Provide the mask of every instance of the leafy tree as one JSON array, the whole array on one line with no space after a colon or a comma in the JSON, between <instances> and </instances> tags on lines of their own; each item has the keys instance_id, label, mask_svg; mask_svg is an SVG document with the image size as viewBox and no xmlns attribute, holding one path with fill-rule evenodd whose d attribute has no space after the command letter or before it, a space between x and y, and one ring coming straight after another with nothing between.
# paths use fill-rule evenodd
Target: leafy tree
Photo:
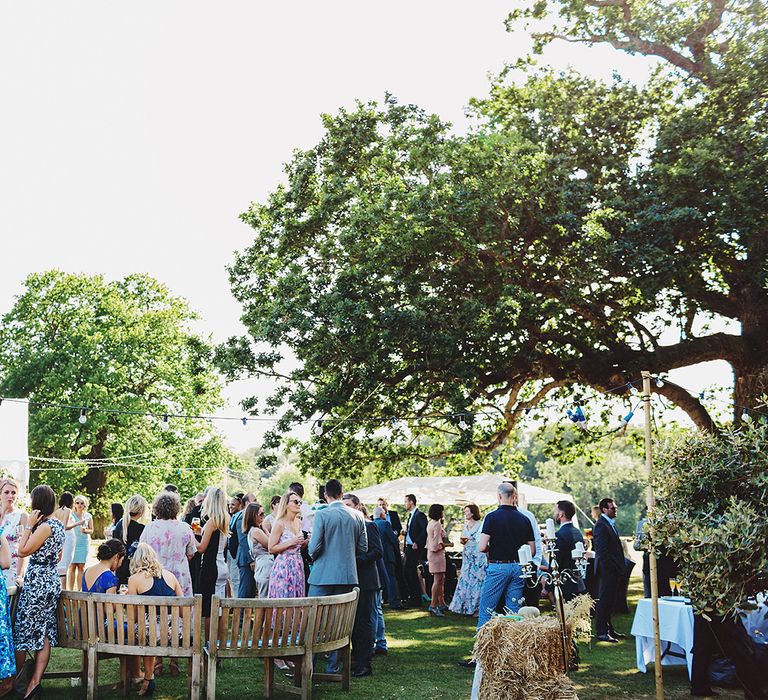
<instances>
[{"instance_id":1,"label":"leafy tree","mask_svg":"<svg viewBox=\"0 0 768 700\"><path fill-rule=\"evenodd\" d=\"M31 454L44 458L70 459L72 463L34 462L33 467L47 469L30 473L32 484L49 483L58 489L85 490L99 513L109 509L109 500L121 500L137 490L149 496L170 480L184 491L195 492L221 474L221 470L237 461L204 419L173 419L174 414L200 415L220 405L220 384L212 364L212 349L208 342L189 329L195 317L184 300L172 296L164 286L146 275L133 275L111 283L98 276L74 275L53 271L28 276L24 290L0 326L0 394L26 398L44 405L31 405L29 437ZM79 423L80 405L106 410L88 413L84 424ZM67 410L45 404L62 404L75 407ZM168 430L163 430L164 415L170 415Z\"/></svg>"},{"instance_id":2,"label":"leafy tree","mask_svg":"<svg viewBox=\"0 0 768 700\"><path fill-rule=\"evenodd\" d=\"M561 30L540 33L541 42L560 34L573 41L609 41L621 49L655 55L666 61L649 85L639 88L618 78L606 84L571 72L559 74L529 66L523 84L510 82L508 70L493 83L489 97L472 102L477 125L467 136L457 137L441 119L388 97L383 105L365 104L324 117L325 135L315 148L298 152L286 168L287 182L241 217L256 230L254 244L238 254L230 270L233 293L243 306L248 338L232 338L220 352L220 364L229 375L264 374L281 382L265 411L287 404L276 435L298 420L322 417L301 465L325 473L342 465L357 475L374 460L382 469L399 470L445 457L463 471L489 469L493 452L511 436L522 418L543 401L561 403L638 380L642 368L659 373L709 360L727 360L735 370L735 404L754 407L767 378L768 323L766 206L768 150L764 97L768 89L765 6L737 1L721 12L717 2L637 3L621 0L570 0L559 3ZM701 400L669 381L653 389L681 407L701 429L714 430L714 421ZM300 365L286 374L280 370L285 347L292 351ZM527 17L544 17L547 3L536 2ZM725 319L740 323L740 331L715 330Z\"/></svg>"},{"instance_id":3,"label":"leafy tree","mask_svg":"<svg viewBox=\"0 0 768 700\"><path fill-rule=\"evenodd\" d=\"M652 477L658 505L651 517L651 540L654 545L666 548L679 562L684 589L699 610L726 615L743 606L749 607L748 598L768 589L768 520L765 513L768 500L768 425L756 422L739 430L730 429L718 434L689 433L680 439L663 443L657 457Z\"/></svg>"}]
</instances>

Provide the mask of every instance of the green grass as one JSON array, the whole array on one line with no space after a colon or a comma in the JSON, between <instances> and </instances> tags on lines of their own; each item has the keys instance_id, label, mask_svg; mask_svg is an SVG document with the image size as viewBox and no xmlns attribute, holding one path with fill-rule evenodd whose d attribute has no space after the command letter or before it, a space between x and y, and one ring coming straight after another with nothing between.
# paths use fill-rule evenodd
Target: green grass
<instances>
[{"instance_id":1,"label":"green grass","mask_svg":"<svg viewBox=\"0 0 768 700\"><path fill-rule=\"evenodd\" d=\"M399 700L404 697L412 700L469 699L473 673L458 666L457 662L471 654L474 620L450 615L444 619L433 618L418 610L385 613L390 651L388 656L374 658L374 676L362 679L353 679L351 693L343 693L339 685L332 683L316 683L314 697L318 699L343 698L350 700ZM611 645L603 643L581 646L581 668L572 675L580 700L594 700L622 698L655 698L653 667L644 675L635 668L635 641L629 634L635 603L641 592L634 578L631 590L631 614L613 618L616 629L628 635L617 644ZM242 700L263 697L263 662L225 661L217 677L217 698ZM671 700L691 697L685 667L664 667L665 696ZM183 674L181 678L158 677L155 697L164 700L186 697L186 678ZM70 687L68 681L45 681L49 696L65 699L85 697L83 689ZM50 668L58 670L77 667L80 656L68 650L54 650ZM104 684L117 681L117 661L109 660L100 664L100 682ZM119 692L99 693L99 698L119 698ZM738 698L740 694L721 692L721 698ZM278 698L296 697L287 694L275 693Z\"/></svg>"}]
</instances>

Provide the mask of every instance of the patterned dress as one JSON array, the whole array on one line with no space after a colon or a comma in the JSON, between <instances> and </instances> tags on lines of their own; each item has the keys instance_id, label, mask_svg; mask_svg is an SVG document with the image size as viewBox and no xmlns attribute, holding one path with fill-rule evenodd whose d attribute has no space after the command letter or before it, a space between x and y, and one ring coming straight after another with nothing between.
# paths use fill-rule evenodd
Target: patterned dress
<instances>
[{"instance_id":1,"label":"patterned dress","mask_svg":"<svg viewBox=\"0 0 768 700\"><path fill-rule=\"evenodd\" d=\"M450 611L458 614L477 615L479 606L481 588L486 575L487 559L485 554L479 551L479 540L482 530L482 523L478 522L470 529L466 524L462 532L462 536L468 539L463 551L461 573L456 590L449 606Z\"/></svg>"},{"instance_id":2,"label":"patterned dress","mask_svg":"<svg viewBox=\"0 0 768 700\"><path fill-rule=\"evenodd\" d=\"M179 582L184 596L193 596L193 589L188 558L197 552L196 543L191 527L183 521L158 519L153 521L146 526L141 534L139 540L151 546L157 554L163 568L174 574Z\"/></svg>"},{"instance_id":3,"label":"patterned dress","mask_svg":"<svg viewBox=\"0 0 768 700\"><path fill-rule=\"evenodd\" d=\"M16 674L16 669L13 640L13 635L10 611L10 602L5 583L5 578L0 575L0 679L4 679ZM0 527L0 537L4 536L3 533L4 527ZM14 586L16 585L14 577Z\"/></svg>"},{"instance_id":4,"label":"patterned dress","mask_svg":"<svg viewBox=\"0 0 768 700\"><path fill-rule=\"evenodd\" d=\"M51 533L38 550L30 556L19 600L14 631L14 643L17 650L34 651L43 649L45 637L49 638L51 646L57 646L57 603L62 589L57 569L58 558L64 543L64 525L53 517L43 521L49 525Z\"/></svg>"},{"instance_id":5,"label":"patterned dress","mask_svg":"<svg viewBox=\"0 0 768 700\"><path fill-rule=\"evenodd\" d=\"M305 586L304 569L300 546L296 545L277 554L270 573L268 598L292 598L305 596ZM281 544L293 538L296 534L286 527L280 537Z\"/></svg>"}]
</instances>

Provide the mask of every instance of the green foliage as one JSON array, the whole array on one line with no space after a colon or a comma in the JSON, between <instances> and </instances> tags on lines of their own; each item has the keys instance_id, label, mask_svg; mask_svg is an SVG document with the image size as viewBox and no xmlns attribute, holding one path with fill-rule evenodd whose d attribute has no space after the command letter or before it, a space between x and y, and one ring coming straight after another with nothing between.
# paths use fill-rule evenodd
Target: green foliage
<instances>
[{"instance_id":1,"label":"green foliage","mask_svg":"<svg viewBox=\"0 0 768 700\"><path fill-rule=\"evenodd\" d=\"M269 504L272 497L276 495L284 496L292 482L300 482L304 488L305 498L309 503L314 503L317 498L318 490L318 482L312 476L305 476L301 474L295 463L288 463L278 469L270 478L263 481L258 492L259 502L265 507L265 511L269 513Z\"/></svg>"},{"instance_id":2,"label":"green foliage","mask_svg":"<svg viewBox=\"0 0 768 700\"><path fill-rule=\"evenodd\" d=\"M137 490L150 497L167 482L177 483L184 492L196 492L221 477L224 468L237 462L205 420L171 418L168 431L160 429L163 414L204 414L221 404L219 380L212 364L213 354L209 343L189 329L195 317L183 300L172 296L164 286L146 275L134 275L109 283L100 276L73 275L52 271L28 276L24 290L0 326L0 394L39 402L119 410L129 413L91 412L85 424L78 423L79 411L38 405L30 408L29 450L33 456L72 459L72 468L32 472L31 484L49 483L57 490L85 491L91 498L95 512L103 515L111 501L121 501ZM88 460L102 460L103 468L88 468ZM49 463L34 462L32 467L49 467Z\"/></svg>"},{"instance_id":3,"label":"green foliage","mask_svg":"<svg viewBox=\"0 0 768 700\"><path fill-rule=\"evenodd\" d=\"M747 598L768 588L768 520L765 513L768 500L768 426L755 423L739 430L729 429L718 435L694 434L661 445L652 477L658 503L651 519L651 539L655 545L665 548L679 561L684 590L699 609L726 615L745 603Z\"/></svg>"},{"instance_id":4,"label":"green foliage","mask_svg":"<svg viewBox=\"0 0 768 700\"><path fill-rule=\"evenodd\" d=\"M616 77L606 84L571 72L559 74L527 64L519 81L507 70L493 82L489 95L472 103L475 127L459 137L438 117L388 96L383 104L367 103L323 117L325 135L314 148L297 152L286 168L287 182L241 216L256 231L253 245L238 254L230 272L233 294L243 306L248 337L230 339L217 358L229 378L253 373L277 379L281 389L262 406L249 399L247 407L272 412L287 405L270 445L297 420L323 418L300 464L320 475L349 468L354 479L373 466L383 476L440 469L470 472L493 468L492 453L510 437L526 413L545 399L568 406L575 390L586 395L639 379L641 369L659 373L709 360L724 359L734 367L736 403L753 407L768 376L767 207L768 140L764 96L768 90L768 43L759 10L751 6L708 19L703 2L631 4L632 25L622 29L624 1L604 3L570 0L557 3L569 39L612 42L621 49L659 55L669 68L642 88ZM686 411L700 428L711 430L715 424L702 402L671 382L654 389ZM285 376L279 367L283 348L288 348L300 365ZM652 47L618 42L619 29L655 42ZM713 332L710 326L725 319L740 323L741 332ZM694 64L679 61L674 52L687 46ZM543 18L548 3L528 8ZM728 37L728 46L714 46L718 37ZM391 418L408 418L392 430Z\"/></svg>"}]
</instances>

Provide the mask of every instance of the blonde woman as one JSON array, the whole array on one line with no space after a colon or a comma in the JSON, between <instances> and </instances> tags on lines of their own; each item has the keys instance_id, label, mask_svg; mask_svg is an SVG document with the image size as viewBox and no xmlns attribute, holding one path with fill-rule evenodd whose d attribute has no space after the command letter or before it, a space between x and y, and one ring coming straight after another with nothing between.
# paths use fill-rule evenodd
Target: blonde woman
<instances>
[{"instance_id":1,"label":"blonde woman","mask_svg":"<svg viewBox=\"0 0 768 700\"><path fill-rule=\"evenodd\" d=\"M88 498L79 493L75 498L71 515L72 523L75 534L75 546L71 564L69 570L68 588L75 591L80 590L80 584L88 556L90 543L90 536L93 531L93 522L91 514L87 510L89 503Z\"/></svg>"},{"instance_id":2,"label":"blonde woman","mask_svg":"<svg viewBox=\"0 0 768 700\"><path fill-rule=\"evenodd\" d=\"M301 508L302 500L295 492L288 492L281 499L276 511L275 520L268 539L268 551L275 556L269 579L269 598L284 598L303 597L305 593L305 580L301 548L306 547L308 542L301 530Z\"/></svg>"},{"instance_id":3,"label":"blonde woman","mask_svg":"<svg viewBox=\"0 0 768 700\"><path fill-rule=\"evenodd\" d=\"M126 555L117 572L118 581L120 585L126 584L130 573L130 561L137 548L145 526L141 521L145 517L147 509L147 501L143 496L136 494L128 498L124 505L124 515L116 524L113 534L114 538L122 541L126 549Z\"/></svg>"},{"instance_id":4,"label":"blonde woman","mask_svg":"<svg viewBox=\"0 0 768 700\"><path fill-rule=\"evenodd\" d=\"M182 588L174 574L163 568L154 550L147 543L139 543L130 564L130 571L131 575L128 580L128 595L167 596L183 596ZM145 656L143 659L144 675L138 692L138 696L149 696L153 694L155 689L154 673L155 663L155 656Z\"/></svg>"},{"instance_id":5,"label":"blonde woman","mask_svg":"<svg viewBox=\"0 0 768 700\"><path fill-rule=\"evenodd\" d=\"M210 617L211 602L213 594L225 597L228 570L224 555L229 533L230 516L228 510L228 499L226 493L220 488L212 488L207 494L201 510L201 520L205 521L200 542L196 546L202 557L195 590L202 595L202 616L206 619Z\"/></svg>"},{"instance_id":6,"label":"blonde woman","mask_svg":"<svg viewBox=\"0 0 768 700\"><path fill-rule=\"evenodd\" d=\"M0 527L4 530L11 556L11 566L2 570L6 580L6 588L14 590L20 586L23 578L24 568L24 559L18 556L18 545L21 531L27 524L27 514L18 509L17 504L19 489L18 483L10 478L4 478L0 483Z\"/></svg>"}]
</instances>

